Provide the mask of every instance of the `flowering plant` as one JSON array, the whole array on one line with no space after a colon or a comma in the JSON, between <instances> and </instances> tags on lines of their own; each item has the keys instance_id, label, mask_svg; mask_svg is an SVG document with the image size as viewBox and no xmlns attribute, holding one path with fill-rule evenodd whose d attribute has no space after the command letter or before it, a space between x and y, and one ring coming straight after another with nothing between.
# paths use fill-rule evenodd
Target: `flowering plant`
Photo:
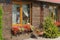
<instances>
[{"instance_id":1,"label":"flowering plant","mask_svg":"<svg viewBox=\"0 0 60 40\"><path fill-rule=\"evenodd\" d=\"M12 26L12 31L14 35L15 33L15 35L19 32L26 32L24 31L28 32L36 30L35 29L35 27L31 25L29 23L27 24L22 25L22 27L15 25L16 26Z\"/></svg>"},{"instance_id":2,"label":"flowering plant","mask_svg":"<svg viewBox=\"0 0 60 40\"><path fill-rule=\"evenodd\" d=\"M56 26L60 26L60 21L59 23L58 21L54 23Z\"/></svg>"},{"instance_id":3,"label":"flowering plant","mask_svg":"<svg viewBox=\"0 0 60 40\"><path fill-rule=\"evenodd\" d=\"M30 25L31 24L26 24L24 26L23 24L23 28L26 30L24 31L30 31L31 30Z\"/></svg>"},{"instance_id":4,"label":"flowering plant","mask_svg":"<svg viewBox=\"0 0 60 40\"><path fill-rule=\"evenodd\" d=\"M20 28L19 26L12 26L12 31L14 35L15 33L15 36L18 32Z\"/></svg>"}]
</instances>

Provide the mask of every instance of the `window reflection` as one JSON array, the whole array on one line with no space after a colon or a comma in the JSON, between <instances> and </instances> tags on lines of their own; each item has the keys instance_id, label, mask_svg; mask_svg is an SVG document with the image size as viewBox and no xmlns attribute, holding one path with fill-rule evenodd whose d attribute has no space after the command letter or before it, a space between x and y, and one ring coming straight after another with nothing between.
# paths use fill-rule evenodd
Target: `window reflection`
<instances>
[{"instance_id":1,"label":"window reflection","mask_svg":"<svg viewBox=\"0 0 60 40\"><path fill-rule=\"evenodd\" d=\"M20 22L20 5L14 4L12 7L12 23L15 24L19 24Z\"/></svg>"},{"instance_id":2,"label":"window reflection","mask_svg":"<svg viewBox=\"0 0 60 40\"><path fill-rule=\"evenodd\" d=\"M57 17L56 13L57 14L56 10L56 6L49 6L50 17L51 16L56 22L56 15Z\"/></svg>"},{"instance_id":3,"label":"window reflection","mask_svg":"<svg viewBox=\"0 0 60 40\"><path fill-rule=\"evenodd\" d=\"M23 11L22 9L23 15L23 24L30 23L30 6L28 4L24 4L23 6L22 4Z\"/></svg>"}]
</instances>

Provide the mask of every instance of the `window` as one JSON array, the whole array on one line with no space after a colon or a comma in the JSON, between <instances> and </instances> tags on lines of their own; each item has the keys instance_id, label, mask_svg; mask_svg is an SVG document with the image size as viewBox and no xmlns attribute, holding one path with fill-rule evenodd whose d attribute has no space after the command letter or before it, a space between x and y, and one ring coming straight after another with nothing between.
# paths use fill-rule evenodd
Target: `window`
<instances>
[{"instance_id":1,"label":"window","mask_svg":"<svg viewBox=\"0 0 60 40\"><path fill-rule=\"evenodd\" d=\"M54 6L45 4L44 6L43 4L43 8L44 18L48 16L49 16L53 19L55 20L53 21L57 21L57 6Z\"/></svg>"},{"instance_id":2,"label":"window","mask_svg":"<svg viewBox=\"0 0 60 40\"><path fill-rule=\"evenodd\" d=\"M15 24L19 24L20 22L20 5L14 4L12 7L12 23Z\"/></svg>"},{"instance_id":3,"label":"window","mask_svg":"<svg viewBox=\"0 0 60 40\"><path fill-rule=\"evenodd\" d=\"M29 23L31 23L31 7L30 3L15 3L17 4L13 4L12 7L12 25L21 25Z\"/></svg>"},{"instance_id":4,"label":"window","mask_svg":"<svg viewBox=\"0 0 60 40\"><path fill-rule=\"evenodd\" d=\"M30 23L30 5L26 4L28 5L24 4L22 5L23 11L22 10L23 14L23 24Z\"/></svg>"},{"instance_id":5,"label":"window","mask_svg":"<svg viewBox=\"0 0 60 40\"><path fill-rule=\"evenodd\" d=\"M55 14L57 14L56 9L57 11L56 6L49 6L49 9L50 15L56 22L56 19L57 15Z\"/></svg>"}]
</instances>

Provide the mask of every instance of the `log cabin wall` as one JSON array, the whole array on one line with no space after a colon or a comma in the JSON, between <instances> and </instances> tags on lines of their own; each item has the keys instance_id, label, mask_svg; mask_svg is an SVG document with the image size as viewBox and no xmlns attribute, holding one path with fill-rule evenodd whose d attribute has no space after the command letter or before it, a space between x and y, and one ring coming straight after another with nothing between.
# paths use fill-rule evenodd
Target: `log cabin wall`
<instances>
[{"instance_id":1,"label":"log cabin wall","mask_svg":"<svg viewBox=\"0 0 60 40\"><path fill-rule=\"evenodd\" d=\"M3 19L3 35L4 39L9 40L11 40L11 31L10 33L11 29L10 31L12 24L12 3L7 3L4 2L0 3L4 5L2 5L3 9L3 16L2 14L3 18L2 21ZM40 25L43 21L45 16L50 15L48 14L49 12L48 7L47 7L43 9L43 5L42 7L43 4L42 3L37 1L38 2L34 1L33 3L32 1L32 25L36 27L42 26ZM60 6L58 9L57 15L58 13L58 21L60 21ZM1 1L0 0L0 2L1 2ZM44 2L43 1L43 3L44 3ZM46 3L46 5L47 5L47 4ZM58 5L57 4L57 6L58 6ZM44 13L44 11L45 11L45 12Z\"/></svg>"},{"instance_id":2,"label":"log cabin wall","mask_svg":"<svg viewBox=\"0 0 60 40\"><path fill-rule=\"evenodd\" d=\"M40 6L38 2L32 2L32 25L36 27L38 27L40 24Z\"/></svg>"},{"instance_id":3,"label":"log cabin wall","mask_svg":"<svg viewBox=\"0 0 60 40\"><path fill-rule=\"evenodd\" d=\"M3 15L3 38L7 40L10 40L11 38L11 32L12 20L12 4L11 3L7 4L8 3L3 3L3 12L4 10Z\"/></svg>"}]
</instances>

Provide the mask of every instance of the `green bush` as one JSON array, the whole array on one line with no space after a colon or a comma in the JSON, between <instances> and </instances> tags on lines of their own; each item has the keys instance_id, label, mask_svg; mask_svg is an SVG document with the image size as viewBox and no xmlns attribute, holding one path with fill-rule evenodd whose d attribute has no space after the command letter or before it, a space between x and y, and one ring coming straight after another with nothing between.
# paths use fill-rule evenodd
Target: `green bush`
<instances>
[{"instance_id":1,"label":"green bush","mask_svg":"<svg viewBox=\"0 0 60 40\"><path fill-rule=\"evenodd\" d=\"M43 25L44 31L44 35L43 36L47 38L54 38L58 37L58 33L59 33L57 26L54 24L54 20L50 17L47 17L44 21Z\"/></svg>"},{"instance_id":2,"label":"green bush","mask_svg":"<svg viewBox=\"0 0 60 40\"><path fill-rule=\"evenodd\" d=\"M0 5L0 40L3 40L2 35L2 7Z\"/></svg>"}]
</instances>

